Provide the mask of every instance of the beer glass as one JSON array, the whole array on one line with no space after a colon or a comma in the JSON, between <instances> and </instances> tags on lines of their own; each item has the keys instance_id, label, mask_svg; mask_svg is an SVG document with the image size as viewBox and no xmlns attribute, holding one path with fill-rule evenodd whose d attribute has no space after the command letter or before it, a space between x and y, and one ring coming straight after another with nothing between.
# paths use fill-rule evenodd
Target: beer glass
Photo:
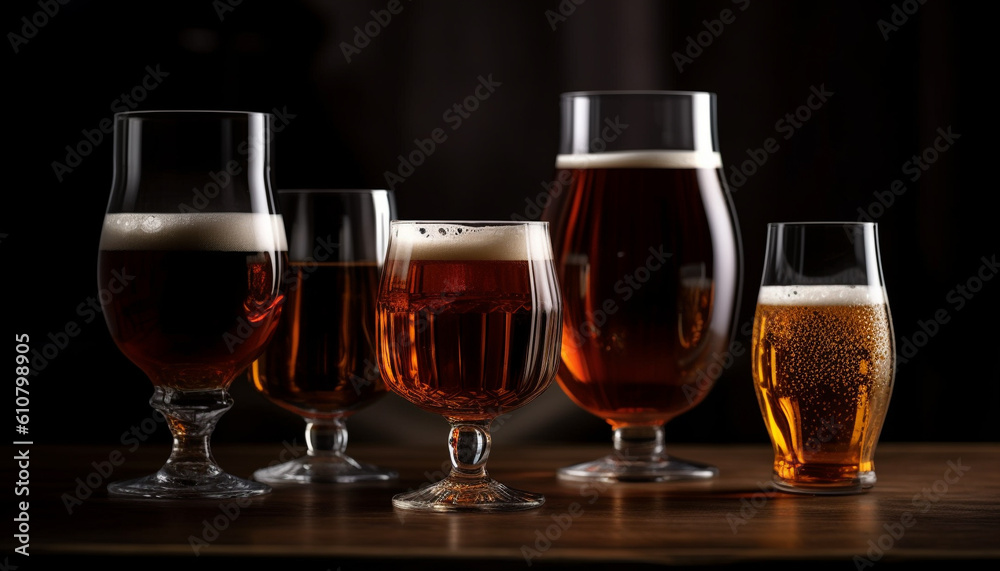
<instances>
[{"instance_id":1,"label":"beer glass","mask_svg":"<svg viewBox=\"0 0 1000 571\"><path fill-rule=\"evenodd\" d=\"M876 223L854 222L818 222L810 223L769 223L763 272L755 313L752 343L752 373L758 401L775 451L773 479L778 490L815 494L843 494L860 492L875 485L873 455L887 410L895 375L895 349L891 315L883 282Z\"/></svg>"},{"instance_id":2,"label":"beer glass","mask_svg":"<svg viewBox=\"0 0 1000 571\"><path fill-rule=\"evenodd\" d=\"M664 424L702 402L731 358L729 354L741 288L742 256L736 214L723 176L716 127L716 96L707 92L605 91L564 93L561 97L561 133L555 180L545 197L549 201L542 216L553 225L553 246L564 299L562 365L557 381L571 400L590 413L608 422L613 431L613 451L604 457L559 469L558 477L569 481L648 482L707 479L718 475L715 466L674 457L666 452Z\"/></svg>"},{"instance_id":3,"label":"beer glass","mask_svg":"<svg viewBox=\"0 0 1000 571\"><path fill-rule=\"evenodd\" d=\"M389 223L395 215L395 195L388 190L284 189L277 192L287 235L289 265L284 280L286 300L277 331L263 354L251 366L253 386L275 404L304 418L307 455L254 471L254 480L270 483L348 483L395 479L396 472L358 461L346 454L348 418L386 394L386 388L377 369L375 351L375 297L388 239Z\"/></svg>"},{"instance_id":4,"label":"beer glass","mask_svg":"<svg viewBox=\"0 0 1000 571\"><path fill-rule=\"evenodd\" d=\"M508 487L492 479L485 470L491 444L490 425L493 419L523 406L544 392L557 371L560 336L561 302L551 254L551 243L546 222L440 222L392 221L385 268L380 281L377 310L378 366L390 390L424 410L444 417L450 424L448 443L452 467L448 476L432 485L394 496L393 505L398 508L437 511L511 511L542 506L545 496Z\"/></svg>"},{"instance_id":5,"label":"beer glass","mask_svg":"<svg viewBox=\"0 0 1000 571\"><path fill-rule=\"evenodd\" d=\"M216 463L210 448L210 438L218 420L234 403L227 389L263 350L278 323L283 299L281 279L287 252L282 218L272 195L270 175L271 118L267 113L216 111L149 111L117 113L115 119L113 183L101 233L98 260L99 287L124 275L125 286L100 300L109 333L122 353L149 377L154 390L149 404L164 415L173 437L173 447L164 467L149 476L108 484L109 495L150 498L222 498L250 496L270 492L270 486L228 474Z\"/></svg>"}]
</instances>

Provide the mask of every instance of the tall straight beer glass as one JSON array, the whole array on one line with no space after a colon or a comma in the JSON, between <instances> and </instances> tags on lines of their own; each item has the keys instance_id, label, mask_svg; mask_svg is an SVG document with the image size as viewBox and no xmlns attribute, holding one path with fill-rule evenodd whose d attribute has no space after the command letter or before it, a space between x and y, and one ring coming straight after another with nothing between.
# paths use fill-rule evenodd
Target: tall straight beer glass
<instances>
[{"instance_id":1,"label":"tall straight beer glass","mask_svg":"<svg viewBox=\"0 0 1000 571\"><path fill-rule=\"evenodd\" d=\"M267 349L251 366L253 386L275 404L304 418L307 455L254 471L254 480L270 483L352 483L394 479L396 472L360 462L346 454L348 435L346 422L352 415L383 397L387 391L376 364L375 345L375 298L388 240L389 224L396 212L393 191L372 189L282 189L278 193L289 245L289 265L284 277L286 299L279 326Z\"/></svg>"},{"instance_id":2,"label":"tall straight beer glass","mask_svg":"<svg viewBox=\"0 0 1000 571\"><path fill-rule=\"evenodd\" d=\"M561 306L546 222L424 222L392 221L386 264L380 282L377 309L378 353L380 371L392 391L424 410L445 417L451 426L448 440L452 467L446 478L424 488L394 496L393 505L398 508L437 511L505 511L529 509L542 505L544 496L511 488L492 479L485 469L491 446L490 425L494 418L524 406L548 388L558 368Z\"/></svg>"},{"instance_id":3,"label":"tall straight beer glass","mask_svg":"<svg viewBox=\"0 0 1000 571\"><path fill-rule=\"evenodd\" d=\"M727 361L741 285L741 247L736 215L724 180L716 130L716 95L702 92L642 92L567 92L561 98L562 128L556 178L544 216L553 226L553 243L564 299L562 366L557 379L568 396L585 410L607 421L613 429L614 452L600 459L562 468L557 474L563 479L644 482L713 478L718 473L716 467L675 458L665 451L664 424L699 404L706 397Z\"/></svg>"},{"instance_id":4,"label":"tall straight beer glass","mask_svg":"<svg viewBox=\"0 0 1000 571\"><path fill-rule=\"evenodd\" d=\"M263 350L278 323L283 299L281 279L287 253L283 221L272 195L270 175L270 114L220 111L148 111L116 114L114 177L100 239L97 280L102 288L117 276L127 276L127 285L113 295L100 297L109 332L120 350L151 379L155 391L149 403L165 416L174 439L170 458L157 473L134 480L108 484L110 495L151 498L220 498L249 496L269 492L270 486L229 475L218 466L210 450L210 437L220 416L234 404L227 389Z\"/></svg>"},{"instance_id":5,"label":"tall straight beer glass","mask_svg":"<svg viewBox=\"0 0 1000 571\"><path fill-rule=\"evenodd\" d=\"M883 282L876 224L859 222L773 223L768 225L764 270L755 313L752 343L753 378L762 414L775 451L773 480L784 491L824 494L856 493L873 486L876 480L873 457L892 391L895 369L894 337L887 296Z\"/></svg>"}]
</instances>

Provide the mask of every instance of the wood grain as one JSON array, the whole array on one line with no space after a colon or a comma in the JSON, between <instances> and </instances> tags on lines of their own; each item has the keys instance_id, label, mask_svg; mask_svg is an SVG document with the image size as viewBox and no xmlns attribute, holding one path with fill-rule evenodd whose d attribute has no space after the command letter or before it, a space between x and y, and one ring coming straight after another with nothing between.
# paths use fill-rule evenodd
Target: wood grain
<instances>
[{"instance_id":1,"label":"wood grain","mask_svg":"<svg viewBox=\"0 0 1000 571\"><path fill-rule=\"evenodd\" d=\"M392 495L437 479L446 457L444 447L398 449L378 446L352 446L350 453L360 460L398 469L400 481L375 485L322 485L277 487L271 494L250 500L167 501L110 499L104 494L107 481L143 475L158 468L169 452L163 447L148 445L131 452L123 448L34 446L31 452L31 559L78 563L91 559L128 568L156 559L179 558L184 568L217 568L220 562L272 562L298 569L351 569L385 561L411 569L475 564L477 569L580 566L611 569L797 563L833 568L882 568L925 560L994 567L1000 555L1000 444L925 444L885 443L876 452L877 485L861 495L828 497L779 493L769 487L771 452L769 445L678 445L670 449L676 456L716 464L721 474L713 482L577 486L560 483L554 476L559 467L595 458L609 451L602 446L496 448L487 466L493 477L511 486L546 494L546 505L532 511L496 514L404 512L391 507ZM244 476L280 457L279 444L216 447L217 460L230 472ZM107 469L120 453L122 462L106 478ZM101 485L86 499L87 481Z\"/></svg>"}]
</instances>

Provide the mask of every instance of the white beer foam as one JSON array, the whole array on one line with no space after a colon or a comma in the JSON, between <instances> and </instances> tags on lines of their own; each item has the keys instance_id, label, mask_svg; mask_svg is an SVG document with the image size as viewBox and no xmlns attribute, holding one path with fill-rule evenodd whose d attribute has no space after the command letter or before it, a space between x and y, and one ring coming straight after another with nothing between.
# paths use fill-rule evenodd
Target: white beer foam
<instances>
[{"instance_id":1,"label":"white beer foam","mask_svg":"<svg viewBox=\"0 0 1000 571\"><path fill-rule=\"evenodd\" d=\"M709 151L655 150L637 150L631 151L585 154L563 154L557 155L556 168L563 169L626 168L661 168L665 169L722 168L721 153Z\"/></svg>"},{"instance_id":2,"label":"white beer foam","mask_svg":"<svg viewBox=\"0 0 1000 571\"><path fill-rule=\"evenodd\" d=\"M883 305L886 299L883 287L871 285L795 285L793 286L761 286L758 297L758 304L767 305L793 305L808 306L831 305L843 306L850 305Z\"/></svg>"},{"instance_id":3,"label":"white beer foam","mask_svg":"<svg viewBox=\"0 0 1000 571\"><path fill-rule=\"evenodd\" d=\"M394 224L391 238L395 243L394 247L400 252L410 252L410 259L437 260L502 260L509 261L552 260L551 242L543 224L509 224L494 226L473 226L460 223L421 223Z\"/></svg>"},{"instance_id":4,"label":"white beer foam","mask_svg":"<svg viewBox=\"0 0 1000 571\"><path fill-rule=\"evenodd\" d=\"M117 213L105 215L100 244L101 250L181 250L253 252L262 251L286 251L287 247L283 219L280 214L276 215L259 213L200 213Z\"/></svg>"}]
</instances>

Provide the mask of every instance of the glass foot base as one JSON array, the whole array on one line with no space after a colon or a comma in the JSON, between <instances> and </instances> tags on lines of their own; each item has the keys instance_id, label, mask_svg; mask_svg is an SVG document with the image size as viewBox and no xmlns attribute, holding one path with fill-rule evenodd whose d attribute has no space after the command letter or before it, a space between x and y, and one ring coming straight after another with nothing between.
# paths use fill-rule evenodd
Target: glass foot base
<instances>
[{"instance_id":1,"label":"glass foot base","mask_svg":"<svg viewBox=\"0 0 1000 571\"><path fill-rule=\"evenodd\" d=\"M162 470L154 474L136 479L109 483L107 489L110 497L120 497L166 499L202 499L247 497L271 493L271 487L265 484L237 477L227 473L221 473L195 480L167 475Z\"/></svg>"},{"instance_id":2,"label":"glass foot base","mask_svg":"<svg viewBox=\"0 0 1000 571\"><path fill-rule=\"evenodd\" d=\"M599 481L604 482L660 482L694 480L707 480L718 476L718 469L713 466L679 459L662 454L648 459L624 458L614 455L609 455L596 460L558 469L557 475L560 480L587 482Z\"/></svg>"},{"instance_id":3,"label":"glass foot base","mask_svg":"<svg viewBox=\"0 0 1000 571\"><path fill-rule=\"evenodd\" d=\"M394 471L367 464L363 464L346 455L332 455L330 456L308 456L295 459L271 467L259 469L253 473L253 480L273 484L345 483L378 482L396 479L399 475Z\"/></svg>"},{"instance_id":4,"label":"glass foot base","mask_svg":"<svg viewBox=\"0 0 1000 571\"><path fill-rule=\"evenodd\" d=\"M776 479L772 482L775 489L782 492L799 494L814 495L845 495L860 494L866 490L860 483L856 483L847 485L839 484L824 485L820 484L813 484L793 483L782 480Z\"/></svg>"},{"instance_id":5,"label":"glass foot base","mask_svg":"<svg viewBox=\"0 0 1000 571\"><path fill-rule=\"evenodd\" d=\"M490 511L494 512L527 510L541 506L545 500L543 495L510 488L490 478L482 480L460 481L449 477L430 486L416 491L398 494L392 498L393 507L404 509L445 512L452 511Z\"/></svg>"},{"instance_id":6,"label":"glass foot base","mask_svg":"<svg viewBox=\"0 0 1000 571\"><path fill-rule=\"evenodd\" d=\"M874 486L876 479L874 471L858 472L858 478L844 481L820 480L794 482L775 475L772 480L773 487L781 492L812 495L850 495L863 493Z\"/></svg>"}]
</instances>

